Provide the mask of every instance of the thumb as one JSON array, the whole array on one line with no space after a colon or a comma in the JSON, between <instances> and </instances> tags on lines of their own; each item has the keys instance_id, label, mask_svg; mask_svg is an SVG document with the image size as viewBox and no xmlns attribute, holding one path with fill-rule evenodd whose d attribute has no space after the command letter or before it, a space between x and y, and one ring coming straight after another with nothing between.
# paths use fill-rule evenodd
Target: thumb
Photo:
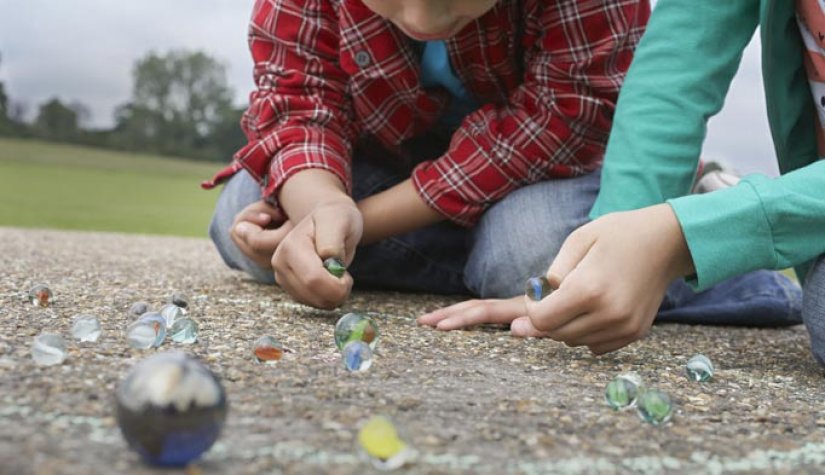
<instances>
[{"instance_id":1,"label":"thumb","mask_svg":"<svg viewBox=\"0 0 825 475\"><path fill-rule=\"evenodd\" d=\"M567 237L557 255L550 266L546 274L547 279L553 288L559 288L562 282L566 277L579 263L584 257L595 242L595 236L587 230L587 224L585 226L576 230Z\"/></svg>"},{"instance_id":2,"label":"thumb","mask_svg":"<svg viewBox=\"0 0 825 475\"><path fill-rule=\"evenodd\" d=\"M331 257L346 258L346 241L348 234L348 224L345 219L339 217L327 215L328 216L317 216L313 218L314 232L316 253L322 260Z\"/></svg>"}]
</instances>

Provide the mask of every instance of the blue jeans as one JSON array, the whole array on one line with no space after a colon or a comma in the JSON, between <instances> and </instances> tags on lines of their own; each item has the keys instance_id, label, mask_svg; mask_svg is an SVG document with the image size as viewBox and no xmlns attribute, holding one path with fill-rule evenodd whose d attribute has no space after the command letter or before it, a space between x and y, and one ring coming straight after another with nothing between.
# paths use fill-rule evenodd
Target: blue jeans
<instances>
[{"instance_id":1,"label":"blue jeans","mask_svg":"<svg viewBox=\"0 0 825 475\"><path fill-rule=\"evenodd\" d=\"M504 298L522 294L527 277L543 274L570 232L588 221L588 214L599 189L600 173L594 172L583 177L547 181L519 189L489 208L473 229L467 229L445 222L358 248L355 259L349 270L358 288L453 294L472 294L484 298ZM760 270L729 279L704 292L695 292L681 279L670 284L656 321L696 324L763 326L783 326L801 323L802 290L778 272ZM229 238L229 229L236 214L247 205L260 199L260 187L246 172L242 170L232 178L221 193L210 228L210 235L222 257L230 267L244 271L261 283L274 283L272 270L260 268L242 253ZM405 175L367 160L355 160L353 164L354 199L358 200L386 189L403 180ZM825 340L825 323L821 323L822 335ZM825 308L825 292L822 298L821 308Z\"/></svg>"},{"instance_id":2,"label":"blue jeans","mask_svg":"<svg viewBox=\"0 0 825 475\"><path fill-rule=\"evenodd\" d=\"M600 174L595 172L582 177L549 181L525 187L512 193L489 209L473 229L465 229L448 221L358 248L354 261L348 270L353 277L357 288L394 290L443 294L473 294L489 298L505 298L524 293L524 282L530 277L544 273L566 237L574 229L587 222L587 215L598 191ZM233 176L221 192L208 233L228 266L245 272L261 283L274 283L272 270L260 268L237 248L229 236L229 230L236 214L249 204L260 199L260 187L245 170ZM367 160L353 162L353 197L358 200L387 189L405 179L402 174L385 167L380 167Z\"/></svg>"},{"instance_id":3,"label":"blue jeans","mask_svg":"<svg viewBox=\"0 0 825 475\"><path fill-rule=\"evenodd\" d=\"M803 298L802 317L809 333L812 352L815 358L821 365L825 366L825 255L821 255L815 262L808 274L805 284Z\"/></svg>"}]
</instances>

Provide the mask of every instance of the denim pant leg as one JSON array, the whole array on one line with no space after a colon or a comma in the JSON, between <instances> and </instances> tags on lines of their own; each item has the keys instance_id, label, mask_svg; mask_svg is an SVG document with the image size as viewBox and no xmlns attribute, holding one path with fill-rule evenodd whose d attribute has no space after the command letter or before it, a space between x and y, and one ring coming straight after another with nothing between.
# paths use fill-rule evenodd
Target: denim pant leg
<instances>
[{"instance_id":1,"label":"denim pant leg","mask_svg":"<svg viewBox=\"0 0 825 475\"><path fill-rule=\"evenodd\" d=\"M468 293L463 281L463 269L467 253L468 230L448 222L441 223L357 249L355 260L348 270L353 276L357 289L386 289L447 294L457 294ZM209 234L223 260L230 268L243 271L259 282L269 284L276 283L271 269L262 268L244 254L231 239L229 232L236 214L253 202L260 200L260 185L243 169L232 177L221 191L209 229ZM355 160L353 164L353 196L358 200L388 188L405 178L388 167L382 167L366 160Z\"/></svg>"},{"instance_id":2,"label":"denim pant leg","mask_svg":"<svg viewBox=\"0 0 825 475\"><path fill-rule=\"evenodd\" d=\"M674 281L669 287L659 311L656 321L674 323L768 327L790 326L802 323L802 292L798 285L779 272L766 270L758 270L725 280L702 292L696 292L681 279Z\"/></svg>"},{"instance_id":3,"label":"denim pant leg","mask_svg":"<svg viewBox=\"0 0 825 475\"><path fill-rule=\"evenodd\" d=\"M209 235L224 261L230 268L244 271L258 282L270 284L275 283L273 270L260 267L237 247L230 237L230 229L237 213L252 203L261 199L261 191L260 186L246 170L241 170L228 181L222 190L216 204L216 209L209 226Z\"/></svg>"},{"instance_id":4,"label":"denim pant leg","mask_svg":"<svg viewBox=\"0 0 825 475\"><path fill-rule=\"evenodd\" d=\"M524 293L525 282L530 276L544 275L567 236L574 230L589 221L588 215L599 190L601 170L580 177L545 181L516 190L487 210L472 233L471 248L465 271L465 283L472 293L483 298L507 298Z\"/></svg>"},{"instance_id":5,"label":"denim pant leg","mask_svg":"<svg viewBox=\"0 0 825 475\"><path fill-rule=\"evenodd\" d=\"M803 301L802 317L810 335L811 349L814 357L821 365L825 366L825 255L821 255L816 261L809 273L805 283Z\"/></svg>"},{"instance_id":6,"label":"denim pant leg","mask_svg":"<svg viewBox=\"0 0 825 475\"><path fill-rule=\"evenodd\" d=\"M467 256L467 242L470 231L450 222L443 222L357 248L355 258L348 270L353 277L356 288L421 292L441 294L464 294L469 293L463 282L463 271ZM353 163L353 195L356 201L375 194L403 181L406 177L389 167L378 164L373 161L356 159Z\"/></svg>"}]
</instances>

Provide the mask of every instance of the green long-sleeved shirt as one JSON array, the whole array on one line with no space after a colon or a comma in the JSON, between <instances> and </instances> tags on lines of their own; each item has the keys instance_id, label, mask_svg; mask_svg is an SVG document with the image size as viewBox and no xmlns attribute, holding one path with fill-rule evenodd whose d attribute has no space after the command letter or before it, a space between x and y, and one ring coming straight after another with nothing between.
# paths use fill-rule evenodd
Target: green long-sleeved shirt
<instances>
[{"instance_id":1,"label":"green long-sleeved shirt","mask_svg":"<svg viewBox=\"0 0 825 475\"><path fill-rule=\"evenodd\" d=\"M802 46L791 0L659 0L638 49L620 95L604 165L601 191L590 216L594 218L610 212L668 202L676 212L697 270L693 285L702 290L724 279L759 268L780 269L796 264L801 278L809 260L825 252L825 163L818 161L814 131L814 107L802 62ZM743 51L758 25L761 31L763 51L762 61L769 120L782 177L773 179L759 175L746 176L738 186L708 194L687 196L695 173L708 119L720 110Z\"/></svg>"}]
</instances>

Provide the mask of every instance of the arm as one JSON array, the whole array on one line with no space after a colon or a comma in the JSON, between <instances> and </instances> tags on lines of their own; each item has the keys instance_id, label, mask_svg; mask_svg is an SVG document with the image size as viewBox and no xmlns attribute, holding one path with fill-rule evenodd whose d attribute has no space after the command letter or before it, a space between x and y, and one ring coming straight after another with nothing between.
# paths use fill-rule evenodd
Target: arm
<instances>
[{"instance_id":1,"label":"arm","mask_svg":"<svg viewBox=\"0 0 825 475\"><path fill-rule=\"evenodd\" d=\"M651 205L688 193L696 170L708 119L720 110L744 49L758 24L759 0L661 0L654 11L649 25L636 53L618 101L614 125L608 143L602 175L601 190L591 213L592 219L611 212L633 209Z\"/></svg>"},{"instance_id":2,"label":"arm","mask_svg":"<svg viewBox=\"0 0 825 475\"><path fill-rule=\"evenodd\" d=\"M350 102L346 93L346 78L338 63L338 20L331 1L307 2L292 0L256 0L248 39L254 63L254 77L257 88L250 96L250 105L241 122L249 142L234 157L235 169L245 168L262 183L262 197L274 205L282 198L281 189L288 180L299 172L310 169L325 170L339 181L338 189L348 190L350 186L350 153L354 132L348 124ZM295 223L296 219L287 211L287 215Z\"/></svg>"},{"instance_id":3,"label":"arm","mask_svg":"<svg viewBox=\"0 0 825 475\"><path fill-rule=\"evenodd\" d=\"M825 191L825 162L817 161L808 166L774 179L759 175L746 176L738 186L702 195L687 196L669 201L679 220L696 268L696 276L692 283L701 290L729 277L760 268L781 269L806 262L825 252Z\"/></svg>"},{"instance_id":4,"label":"arm","mask_svg":"<svg viewBox=\"0 0 825 475\"><path fill-rule=\"evenodd\" d=\"M755 0L712 1L663 0L659 3L630 70L618 104L615 126L608 146L601 192L591 216L599 218L572 233L565 243L548 271L548 278L560 284L558 290L539 303L527 302L528 318L513 322L520 335L543 334L572 346L584 345L599 353L615 350L646 335L670 281L695 271L702 276L702 262L692 253L690 230L677 217L679 203L699 203L694 196L659 205L666 198L683 194L688 191L704 135L706 120L719 109L743 50L757 23L759 2ZM717 191L702 199L708 205L755 208L740 196L733 203ZM739 234L739 249L727 252L740 253L746 237ZM716 226L733 227L731 218ZM634 211L613 212L642 206L648 206ZM729 265L722 255L719 265Z\"/></svg>"},{"instance_id":5,"label":"arm","mask_svg":"<svg viewBox=\"0 0 825 475\"><path fill-rule=\"evenodd\" d=\"M398 235L442 221L445 217L425 204L416 192L411 180L408 179L389 189L360 201L358 207L362 214L364 222L364 230L360 244L369 244L393 236Z\"/></svg>"},{"instance_id":6,"label":"arm","mask_svg":"<svg viewBox=\"0 0 825 475\"><path fill-rule=\"evenodd\" d=\"M299 301L320 307L331 308L346 300L352 285L352 278L348 274L339 280L327 273L321 265L325 257L338 256L350 262L361 233L361 216L348 194L350 183L350 154L354 131L349 124L349 100L346 91L346 77L338 64L339 46L337 14L331 1L305 2L294 0L256 0L250 31L250 47L255 64L254 74L257 88L250 96L250 106L241 122L250 142L236 154L233 169L245 168L262 183L262 196L269 204L281 207L291 228L270 257L277 283ZM272 241L264 251L271 251ZM250 241L252 232L245 236Z\"/></svg>"},{"instance_id":7,"label":"arm","mask_svg":"<svg viewBox=\"0 0 825 475\"><path fill-rule=\"evenodd\" d=\"M628 1L582 2L578 0L565 0L557 2L525 2L528 6L523 15L527 24L524 35L526 64L523 84L514 89L504 105L488 104L468 116L453 137L448 152L438 160L422 163L413 171L412 181L421 199L430 207L459 224L472 225L488 207L517 188L554 177L569 177L595 169L599 164L610 127L615 100L634 48L641 35L649 13L648 3L644 0Z\"/></svg>"}]
</instances>

